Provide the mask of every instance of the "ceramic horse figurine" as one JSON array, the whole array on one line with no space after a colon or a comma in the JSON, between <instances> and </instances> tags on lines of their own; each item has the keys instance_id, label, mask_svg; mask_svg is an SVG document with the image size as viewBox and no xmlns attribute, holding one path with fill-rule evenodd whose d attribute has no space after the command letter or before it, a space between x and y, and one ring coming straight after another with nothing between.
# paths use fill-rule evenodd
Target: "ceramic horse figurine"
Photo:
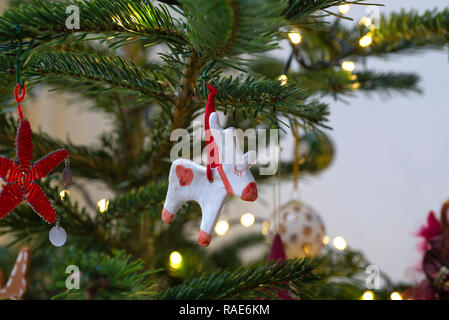
<instances>
[{"instance_id":1,"label":"ceramic horse figurine","mask_svg":"<svg viewBox=\"0 0 449 320\"><path fill-rule=\"evenodd\" d=\"M172 164L169 175L169 186L162 214L162 219L166 224L171 224L179 208L187 201L197 201L202 208L202 218L198 241L201 246L208 246L211 240L212 231L221 212L226 197L232 195L237 196L246 201L254 201L259 197L255 180L250 170L251 164L255 156L255 150L243 154L238 147L234 128L221 129L217 114L214 110L209 117L210 134L212 134L215 151L219 154L220 162L209 169L195 162L185 159L177 159Z\"/></svg>"}]
</instances>

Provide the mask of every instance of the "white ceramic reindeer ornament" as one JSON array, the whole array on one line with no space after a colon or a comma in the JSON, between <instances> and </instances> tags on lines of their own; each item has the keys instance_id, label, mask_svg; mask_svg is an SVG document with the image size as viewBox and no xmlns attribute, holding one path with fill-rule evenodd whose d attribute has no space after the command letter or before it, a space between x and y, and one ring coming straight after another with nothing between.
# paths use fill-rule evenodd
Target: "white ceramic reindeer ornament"
<instances>
[{"instance_id":1,"label":"white ceramic reindeer ornament","mask_svg":"<svg viewBox=\"0 0 449 320\"><path fill-rule=\"evenodd\" d=\"M220 163L210 169L212 179L208 179L207 168L188 159L177 159L172 164L169 175L169 186L162 214L162 219L166 224L171 224L177 211L185 202L192 201L198 202L202 210L202 219L198 239L198 243L202 246L208 246L211 240L212 231L220 214L225 200L228 195L235 195L246 201L255 201L258 196L255 180L250 170L250 164L255 157L255 151L249 151L244 155L238 147L234 128L222 129L219 123L217 112L213 111L209 118L210 132L213 137L213 144L219 156Z\"/></svg>"}]
</instances>

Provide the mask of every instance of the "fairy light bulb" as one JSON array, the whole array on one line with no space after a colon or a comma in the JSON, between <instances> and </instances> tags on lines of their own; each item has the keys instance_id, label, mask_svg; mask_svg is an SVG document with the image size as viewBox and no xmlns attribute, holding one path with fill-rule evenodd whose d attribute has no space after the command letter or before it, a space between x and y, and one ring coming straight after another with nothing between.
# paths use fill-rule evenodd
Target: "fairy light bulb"
<instances>
[{"instance_id":1,"label":"fairy light bulb","mask_svg":"<svg viewBox=\"0 0 449 320\"><path fill-rule=\"evenodd\" d=\"M364 36L359 40L359 45L364 48L370 46L372 43L372 36L369 34L368 34Z\"/></svg>"},{"instance_id":2,"label":"fairy light bulb","mask_svg":"<svg viewBox=\"0 0 449 320\"><path fill-rule=\"evenodd\" d=\"M218 222L215 227L215 231L217 235L222 236L228 232L229 228L229 223L227 221L223 220L222 220Z\"/></svg>"},{"instance_id":3,"label":"fairy light bulb","mask_svg":"<svg viewBox=\"0 0 449 320\"><path fill-rule=\"evenodd\" d=\"M336 249L341 251L345 250L347 246L347 242L343 237L339 236L338 236L333 239L333 245Z\"/></svg>"},{"instance_id":4,"label":"fairy light bulb","mask_svg":"<svg viewBox=\"0 0 449 320\"><path fill-rule=\"evenodd\" d=\"M351 87L353 90L356 90L360 88L360 83L358 82L356 82L352 84Z\"/></svg>"},{"instance_id":5,"label":"fairy light bulb","mask_svg":"<svg viewBox=\"0 0 449 320\"><path fill-rule=\"evenodd\" d=\"M339 5L338 8L339 13L344 15L344 14L348 13L350 9L350 5L348 4L341 4L343 5Z\"/></svg>"},{"instance_id":6,"label":"fairy light bulb","mask_svg":"<svg viewBox=\"0 0 449 320\"><path fill-rule=\"evenodd\" d=\"M342 69L346 71L350 72L354 71L355 67L355 63L352 61L343 61L341 65Z\"/></svg>"},{"instance_id":7,"label":"fairy light bulb","mask_svg":"<svg viewBox=\"0 0 449 320\"><path fill-rule=\"evenodd\" d=\"M240 220L242 225L245 227L250 227L254 224L255 220L255 218L253 214L249 213L246 213L242 215Z\"/></svg>"},{"instance_id":8,"label":"fairy light bulb","mask_svg":"<svg viewBox=\"0 0 449 320\"><path fill-rule=\"evenodd\" d=\"M374 293L372 291L368 290L364 292L362 296L362 300L374 300Z\"/></svg>"},{"instance_id":9,"label":"fairy light bulb","mask_svg":"<svg viewBox=\"0 0 449 320\"><path fill-rule=\"evenodd\" d=\"M61 200L63 200L67 199L70 195L69 191L64 189L65 190L60 191L59 196Z\"/></svg>"},{"instance_id":10,"label":"fairy light bulb","mask_svg":"<svg viewBox=\"0 0 449 320\"><path fill-rule=\"evenodd\" d=\"M281 83L282 86L285 86L287 83L287 79L288 79L286 75L284 74L283 74L279 76L278 79Z\"/></svg>"},{"instance_id":11,"label":"fairy light bulb","mask_svg":"<svg viewBox=\"0 0 449 320\"><path fill-rule=\"evenodd\" d=\"M403 300L403 299L402 295L398 292L392 292L390 296L390 299L393 300Z\"/></svg>"},{"instance_id":12,"label":"fairy light bulb","mask_svg":"<svg viewBox=\"0 0 449 320\"><path fill-rule=\"evenodd\" d=\"M302 41L302 37L300 33L297 31L293 31L289 33L288 32L288 36L291 42L291 43L296 45L300 43Z\"/></svg>"},{"instance_id":13,"label":"fairy light bulb","mask_svg":"<svg viewBox=\"0 0 449 320\"><path fill-rule=\"evenodd\" d=\"M366 26L366 27L370 27L371 26L373 22L371 18L366 16L365 16L360 20L360 24Z\"/></svg>"},{"instance_id":14,"label":"fairy light bulb","mask_svg":"<svg viewBox=\"0 0 449 320\"><path fill-rule=\"evenodd\" d=\"M268 221L264 221L262 224L262 229L261 231L262 235L267 235L269 230L269 223Z\"/></svg>"},{"instance_id":15,"label":"fairy light bulb","mask_svg":"<svg viewBox=\"0 0 449 320\"><path fill-rule=\"evenodd\" d=\"M322 242L324 245L330 244L329 243L329 238L327 235L323 237Z\"/></svg>"},{"instance_id":16,"label":"fairy light bulb","mask_svg":"<svg viewBox=\"0 0 449 320\"><path fill-rule=\"evenodd\" d=\"M179 252L175 251L173 251L170 255L170 259L169 257L170 263L170 267L174 269L178 269L181 267L182 261L182 256Z\"/></svg>"},{"instance_id":17,"label":"fairy light bulb","mask_svg":"<svg viewBox=\"0 0 449 320\"><path fill-rule=\"evenodd\" d=\"M103 198L97 202L97 208L100 213L103 213L107 211L108 210L109 200Z\"/></svg>"}]
</instances>

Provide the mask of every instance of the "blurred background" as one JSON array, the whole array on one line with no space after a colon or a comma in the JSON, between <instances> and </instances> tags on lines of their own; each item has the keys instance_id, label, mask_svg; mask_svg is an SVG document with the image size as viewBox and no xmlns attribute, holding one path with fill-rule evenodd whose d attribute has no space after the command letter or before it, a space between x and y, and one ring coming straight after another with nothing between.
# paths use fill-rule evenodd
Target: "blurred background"
<instances>
[{"instance_id":1,"label":"blurred background","mask_svg":"<svg viewBox=\"0 0 449 320\"><path fill-rule=\"evenodd\" d=\"M331 166L318 175L300 180L299 193L294 194L292 181L281 182L280 203L284 203L294 198L300 199L317 210L323 219L330 240L337 236L342 236L350 247L363 251L369 260L376 264L395 280L414 280L413 268L419 263L420 256L416 248L418 241L414 234L425 220L429 210L439 210L442 202L449 198L449 121L449 74L448 51L414 53L411 57L390 55L390 60L370 58L368 66L375 70L413 72L419 75L422 94L396 95L392 97L357 93L345 102L327 99L331 109L329 126L334 129L327 132L335 145L335 156ZM33 98L28 99L24 110L34 130L41 130L55 137L68 138L76 144L90 144L111 125L99 113L89 112L89 103L78 96L51 92L39 85L32 90ZM245 211L254 214L258 220L268 220L273 211L273 184L267 183L260 187L259 201L251 204L236 199L226 204L221 218L228 220L238 219ZM413 8L420 12L429 9L447 7L447 1L435 0L420 1L416 0L389 1L379 0L384 6L379 9L384 13ZM105 186L89 184L86 190L94 202L111 195ZM366 14L366 6L352 6L346 16L353 18L355 23ZM282 144L282 157L293 157L293 137L287 137ZM223 241L246 229L237 223L222 237ZM290 53L286 42L284 48L273 53L285 61ZM243 253L249 261L260 253L255 248ZM83 201L80 193L73 187L72 199ZM7 0L0 0L1 10L5 8ZM362 64L356 64L356 70L365 68ZM221 241L216 241L210 247L219 246ZM251 228L262 228L259 223Z\"/></svg>"}]
</instances>

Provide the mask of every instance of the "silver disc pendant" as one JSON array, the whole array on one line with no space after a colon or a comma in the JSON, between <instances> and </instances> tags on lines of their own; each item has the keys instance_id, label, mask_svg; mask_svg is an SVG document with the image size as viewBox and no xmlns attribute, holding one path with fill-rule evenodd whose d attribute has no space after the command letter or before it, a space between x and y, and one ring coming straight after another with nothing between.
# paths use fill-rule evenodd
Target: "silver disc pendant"
<instances>
[{"instance_id":1,"label":"silver disc pendant","mask_svg":"<svg viewBox=\"0 0 449 320\"><path fill-rule=\"evenodd\" d=\"M50 231L49 235L49 239L52 244L57 247L63 246L66 242L67 238L67 235L64 229L60 226L54 226Z\"/></svg>"}]
</instances>

